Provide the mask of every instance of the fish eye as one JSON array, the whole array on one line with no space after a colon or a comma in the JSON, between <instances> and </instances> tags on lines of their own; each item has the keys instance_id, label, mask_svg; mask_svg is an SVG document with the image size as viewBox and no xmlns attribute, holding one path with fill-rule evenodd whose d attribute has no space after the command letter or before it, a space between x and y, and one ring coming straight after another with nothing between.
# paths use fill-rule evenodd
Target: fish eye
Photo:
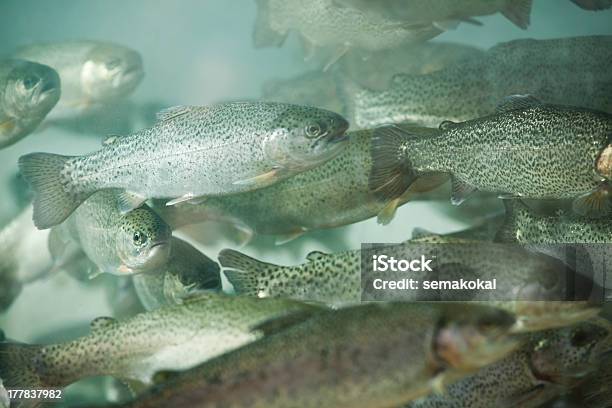
<instances>
[{"instance_id":1,"label":"fish eye","mask_svg":"<svg viewBox=\"0 0 612 408\"><path fill-rule=\"evenodd\" d=\"M321 126L317 123L314 123L307 125L305 129L305 133L307 138L313 138L318 137L321 133Z\"/></svg>"},{"instance_id":2,"label":"fish eye","mask_svg":"<svg viewBox=\"0 0 612 408\"><path fill-rule=\"evenodd\" d=\"M116 68L120 65L120 60L118 59L113 59L111 60L106 62L105 65L106 69L108 70L112 70Z\"/></svg>"},{"instance_id":3,"label":"fish eye","mask_svg":"<svg viewBox=\"0 0 612 408\"><path fill-rule=\"evenodd\" d=\"M593 338L590 333L584 330L577 330L575 333L574 331L571 341L572 346L577 347L583 347L587 345L591 342L592 342Z\"/></svg>"},{"instance_id":4,"label":"fish eye","mask_svg":"<svg viewBox=\"0 0 612 408\"><path fill-rule=\"evenodd\" d=\"M139 231L138 231L133 234L133 243L136 245L144 245L148 241L148 237L143 233Z\"/></svg>"},{"instance_id":5,"label":"fish eye","mask_svg":"<svg viewBox=\"0 0 612 408\"><path fill-rule=\"evenodd\" d=\"M26 90L30 90L34 88L38 83L40 80L38 77L34 76L27 76L22 80L23 86L24 86Z\"/></svg>"}]
</instances>

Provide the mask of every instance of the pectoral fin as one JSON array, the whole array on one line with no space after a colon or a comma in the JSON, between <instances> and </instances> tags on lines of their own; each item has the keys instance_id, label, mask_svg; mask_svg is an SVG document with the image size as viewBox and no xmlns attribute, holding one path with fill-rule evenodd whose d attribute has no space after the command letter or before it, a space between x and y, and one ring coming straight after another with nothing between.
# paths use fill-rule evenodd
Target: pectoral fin
<instances>
[{"instance_id":1,"label":"pectoral fin","mask_svg":"<svg viewBox=\"0 0 612 408\"><path fill-rule=\"evenodd\" d=\"M610 212L611 208L610 197L610 190L603 186L594 191L576 198L572 204L573 211L578 214L584 216L596 218L607 216Z\"/></svg>"},{"instance_id":2,"label":"pectoral fin","mask_svg":"<svg viewBox=\"0 0 612 408\"><path fill-rule=\"evenodd\" d=\"M254 177L242 180L235 181L233 184L236 185L243 185L259 187L263 187L271 184L279 178L280 168L275 168L267 172Z\"/></svg>"},{"instance_id":3,"label":"pectoral fin","mask_svg":"<svg viewBox=\"0 0 612 408\"><path fill-rule=\"evenodd\" d=\"M195 195L192 193L188 193L182 196L166 202L166 206L171 206L186 202L190 203L191 204L200 204L206 200L206 197L199 196L199 197Z\"/></svg>"},{"instance_id":4,"label":"pectoral fin","mask_svg":"<svg viewBox=\"0 0 612 408\"><path fill-rule=\"evenodd\" d=\"M147 198L143 196L136 193L126 191L121 193L120 193L117 199L119 209L122 214L125 214L143 205Z\"/></svg>"},{"instance_id":5,"label":"pectoral fin","mask_svg":"<svg viewBox=\"0 0 612 408\"><path fill-rule=\"evenodd\" d=\"M459 205L465 201L469 196L477 190L476 187L472 186L453 177L451 179L452 186L451 201L452 205Z\"/></svg>"},{"instance_id":6,"label":"pectoral fin","mask_svg":"<svg viewBox=\"0 0 612 408\"><path fill-rule=\"evenodd\" d=\"M382 225L386 225L390 223L394 217L398 206L401 201L399 197L388 202L384 208L378 213L377 219L377 223Z\"/></svg>"},{"instance_id":7,"label":"pectoral fin","mask_svg":"<svg viewBox=\"0 0 612 408\"><path fill-rule=\"evenodd\" d=\"M275 244L279 246L285 244L298 238L303 235L306 231L305 229L299 229L295 231L287 234L282 234L277 236L275 240Z\"/></svg>"}]
</instances>

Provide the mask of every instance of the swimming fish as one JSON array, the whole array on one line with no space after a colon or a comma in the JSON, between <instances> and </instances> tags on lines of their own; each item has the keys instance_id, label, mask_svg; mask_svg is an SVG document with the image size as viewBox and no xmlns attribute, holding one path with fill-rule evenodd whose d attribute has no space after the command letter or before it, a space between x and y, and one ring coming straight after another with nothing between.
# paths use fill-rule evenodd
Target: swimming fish
<instances>
[{"instance_id":1,"label":"swimming fish","mask_svg":"<svg viewBox=\"0 0 612 408\"><path fill-rule=\"evenodd\" d=\"M472 241L438 235L418 238L404 242L389 252L399 259L410 259L417 253L436 260L434 271L410 271L410 277L419 281L430 280L496 280L496 291L478 291L426 290L422 288L402 291L398 298L405 301L441 300L450 301L488 301L492 305L513 312L517 317L516 331L529 331L561 326L592 317L599 309L596 304L587 301L592 289L592 282L580 276L576 277L575 289L577 299L565 302L566 276L568 269L561 261L549 256L529 251L518 246ZM285 297L324 303L336 307L359 303L366 294L361 282L368 277L362 274L362 258L370 259L369 255L357 250L328 254L316 251L307 255L307 262L293 266L285 266L259 261L237 251L225 248L218 256L223 272L238 294L259 297ZM384 297L376 300L390 300L395 293L384 291ZM391 272L386 272L391 280Z\"/></svg>"},{"instance_id":2,"label":"swimming fish","mask_svg":"<svg viewBox=\"0 0 612 408\"><path fill-rule=\"evenodd\" d=\"M0 60L0 149L4 148L15 143L35 130L59 100L62 92L58 73L50 67L32 62L16 59Z\"/></svg>"},{"instance_id":3,"label":"swimming fish","mask_svg":"<svg viewBox=\"0 0 612 408\"><path fill-rule=\"evenodd\" d=\"M527 29L530 23L530 17L532 5L532 0L430 0L426 2L418 0L335 0L339 3L348 6L352 6L367 13L395 19L407 23L429 23L444 30L455 27L458 23L463 21L478 25L482 24L475 21L471 17L491 15L500 12L509 20L521 29Z\"/></svg>"},{"instance_id":4,"label":"swimming fish","mask_svg":"<svg viewBox=\"0 0 612 408\"><path fill-rule=\"evenodd\" d=\"M233 297L220 294L207 293L190 298L180 305L168 306L121 321L106 317L99 317L91 322L91 331L88 335L63 343L44 345L31 345L5 342L0 344L0 377L4 380L6 388L61 388L86 377L106 375L151 385L153 373L162 370L180 370L189 368L215 356L260 338L264 333L255 326L276 318L288 318L294 314L318 313L318 308L280 299L267 299L261 300L245 297Z\"/></svg>"},{"instance_id":5,"label":"swimming fish","mask_svg":"<svg viewBox=\"0 0 612 408\"><path fill-rule=\"evenodd\" d=\"M457 62L479 57L485 52L477 48L466 45L442 42L426 43L385 50L374 51L366 58L356 53L349 53L328 71L314 70L289 78L271 80L265 83L262 90L262 96L266 100L315 106L338 112L346 111L346 104L338 90L338 82L347 78L369 89L385 90L393 76L400 73L411 74L427 74L438 70Z\"/></svg>"},{"instance_id":6,"label":"swimming fish","mask_svg":"<svg viewBox=\"0 0 612 408\"><path fill-rule=\"evenodd\" d=\"M62 93L60 101L49 117L51 119L67 117L109 104L132 93L142 81L144 74L142 59L138 52L118 44L96 41L66 41L62 42L34 44L22 47L14 53L14 57L36 62L50 66L58 72L61 79Z\"/></svg>"},{"instance_id":7,"label":"swimming fish","mask_svg":"<svg viewBox=\"0 0 612 408\"><path fill-rule=\"evenodd\" d=\"M152 310L167 304L175 304L182 303L183 299L190 296L195 292L204 291L216 291L221 290L220 266L187 242L173 236L170 244L171 248L170 257L166 265L155 271L148 273L134 275L132 279L136 293L146 310Z\"/></svg>"},{"instance_id":8,"label":"swimming fish","mask_svg":"<svg viewBox=\"0 0 612 408\"><path fill-rule=\"evenodd\" d=\"M514 319L505 312L477 305L392 303L360 305L314 315L302 322L269 334L259 340L181 373L170 373L160 376L163 381L135 400L121 406L132 407L269 407L295 407L378 408L398 406L425 395L503 357L517 347L518 341L507 333Z\"/></svg>"},{"instance_id":9,"label":"swimming fish","mask_svg":"<svg viewBox=\"0 0 612 408\"><path fill-rule=\"evenodd\" d=\"M98 190L116 188L126 191L121 198L121 210L125 212L138 207L148 198L173 198L167 204L200 199L204 196L213 196L248 191L267 186L318 165L332 158L345 147L347 123L340 115L317 108L270 102L233 102L200 107L188 106L170 108L158 114L158 122L152 127L124 137L110 137L101 150L81 156L65 156L43 153L34 153L23 156L18 160L21 173L35 191L34 208L34 223L42 229L57 225L69 216L85 199Z\"/></svg>"},{"instance_id":10,"label":"swimming fish","mask_svg":"<svg viewBox=\"0 0 612 408\"><path fill-rule=\"evenodd\" d=\"M594 321L587 321L569 327L529 334L525 343L519 349L503 359L484 368L479 372L456 383L449 386L444 393L432 395L409 404L405 408L454 408L458 407L485 408L500 406L540 407L544 403L578 385L589 372L597 377L598 361L608 350L602 348L610 337L610 331Z\"/></svg>"},{"instance_id":11,"label":"swimming fish","mask_svg":"<svg viewBox=\"0 0 612 408\"><path fill-rule=\"evenodd\" d=\"M311 57L316 47L335 47L334 55L327 64L325 70L338 60L352 48L372 51L425 41L438 35L443 31L430 24L412 24L378 16L371 16L353 7L346 7L333 0L316 0L305 2L294 0L257 0L257 17L254 34L254 43L256 48L276 46L281 46L290 31L294 30L299 33L306 47L306 59Z\"/></svg>"},{"instance_id":12,"label":"swimming fish","mask_svg":"<svg viewBox=\"0 0 612 408\"><path fill-rule=\"evenodd\" d=\"M0 311L6 310L18 296L25 285L48 275L52 271L53 263L52 256L48 248L49 231L41 231L35 228L31 221L33 209L31 205L26 205L20 213L9 223L0 230Z\"/></svg>"},{"instance_id":13,"label":"swimming fish","mask_svg":"<svg viewBox=\"0 0 612 408\"><path fill-rule=\"evenodd\" d=\"M368 178L371 166L370 144L372 131L349 132L350 142L344 150L334 158L323 164L269 187L249 192L221 197L211 197L199 204L181 204L169 207L162 202L156 200L153 207L173 229L210 220L225 221L244 231L247 237L256 234L277 235L277 243L283 243L295 238L308 231L335 227L349 224L363 220L379 214L385 207L385 203L369 191ZM442 180L433 177L421 180L411 188L416 192L430 189L446 181L446 177ZM411 197L409 193L398 202L398 206L407 201ZM393 214L384 214L386 223L393 219Z\"/></svg>"},{"instance_id":14,"label":"swimming fish","mask_svg":"<svg viewBox=\"0 0 612 408\"><path fill-rule=\"evenodd\" d=\"M435 128L443 121L465 121L494 113L500 100L508 95L521 94L530 94L546 103L578 106L600 110L612 113L612 73L608 68L612 63L612 36L586 36L545 40L523 39L497 44L480 57L476 56L427 75L396 75L384 91L368 90L355 81L345 80L338 86L347 109L344 113L354 128L369 128L390 123L407 122Z\"/></svg>"},{"instance_id":15,"label":"swimming fish","mask_svg":"<svg viewBox=\"0 0 612 408\"><path fill-rule=\"evenodd\" d=\"M392 126L379 128L372 142L372 171L370 177L371 190L388 200L391 206L420 174L451 173L452 187L451 203L458 205L476 190L498 193L503 197L518 197L536 199L574 199L573 208L578 214L603 215L610 209L607 182L612 176L611 154L612 114L567 106L544 104L529 95L518 95L505 98L495 114L459 123L448 121L441 123L438 136L419 136L419 130L407 131Z\"/></svg>"},{"instance_id":16,"label":"swimming fish","mask_svg":"<svg viewBox=\"0 0 612 408\"><path fill-rule=\"evenodd\" d=\"M118 208L118 196L116 191L104 190L93 195L82 205L63 223L50 230L49 247L56 263L55 267L60 269L64 266L68 266L73 259L84 254L95 266L89 273L92 278L100 273L109 273L119 275L126 275L157 270L167 264L170 257L172 231L155 212L145 205L126 214L121 214Z\"/></svg>"}]
</instances>

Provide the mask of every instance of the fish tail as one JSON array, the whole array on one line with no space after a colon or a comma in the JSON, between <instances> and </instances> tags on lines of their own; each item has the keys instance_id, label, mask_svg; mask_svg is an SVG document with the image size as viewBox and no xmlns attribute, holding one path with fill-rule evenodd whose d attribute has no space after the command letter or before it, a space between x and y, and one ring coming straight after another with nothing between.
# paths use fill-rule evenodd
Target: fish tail
<instances>
[{"instance_id":1,"label":"fish tail","mask_svg":"<svg viewBox=\"0 0 612 408\"><path fill-rule=\"evenodd\" d=\"M257 6L257 13L254 32L253 33L253 41L255 48L274 47L281 47L287 37L287 33L281 33L271 28L270 19L270 13L269 0L256 0Z\"/></svg>"},{"instance_id":2,"label":"fish tail","mask_svg":"<svg viewBox=\"0 0 612 408\"><path fill-rule=\"evenodd\" d=\"M6 389L31 389L44 388L46 384L42 381L37 368L37 361L40 354L41 346L7 342L2 342L0 345L0 377Z\"/></svg>"},{"instance_id":3,"label":"fish tail","mask_svg":"<svg viewBox=\"0 0 612 408\"><path fill-rule=\"evenodd\" d=\"M65 220L88 196L78 195L71 192L69 187L70 181L65 178L62 173L67 161L73 157L44 153L32 153L19 158L19 169L24 178L28 182L35 194L33 205L34 209L33 219L36 226L40 229L46 229L59 224Z\"/></svg>"},{"instance_id":4,"label":"fish tail","mask_svg":"<svg viewBox=\"0 0 612 408\"><path fill-rule=\"evenodd\" d=\"M371 150L372 166L369 178L369 187L371 192L387 203L400 198L417 178L417 174L412 167L410 160L406 152L406 143L407 139L416 135L405 129L392 125L377 128L374 132L371 143Z\"/></svg>"},{"instance_id":5,"label":"fish tail","mask_svg":"<svg viewBox=\"0 0 612 408\"><path fill-rule=\"evenodd\" d=\"M501 12L505 17L517 26L522 29L527 29L530 24L530 17L532 6L533 0L507 0L505 5Z\"/></svg>"},{"instance_id":6,"label":"fish tail","mask_svg":"<svg viewBox=\"0 0 612 408\"><path fill-rule=\"evenodd\" d=\"M223 249L218 256L219 263L225 268L223 271L228 280L233 286L236 293L241 295L254 296L258 296L258 291L259 281L258 277L264 273L265 269L271 265L257 260L237 251L229 249Z\"/></svg>"}]
</instances>

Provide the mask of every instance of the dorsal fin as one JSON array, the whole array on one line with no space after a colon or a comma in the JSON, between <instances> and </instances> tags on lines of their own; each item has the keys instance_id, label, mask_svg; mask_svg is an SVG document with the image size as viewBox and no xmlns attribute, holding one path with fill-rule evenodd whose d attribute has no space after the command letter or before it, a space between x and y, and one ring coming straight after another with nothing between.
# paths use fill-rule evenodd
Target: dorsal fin
<instances>
[{"instance_id":1,"label":"dorsal fin","mask_svg":"<svg viewBox=\"0 0 612 408\"><path fill-rule=\"evenodd\" d=\"M117 324L117 320L111 317L103 316L104 317L99 317L94 319L90 324L90 325L92 332L107 328L113 325Z\"/></svg>"},{"instance_id":2,"label":"dorsal fin","mask_svg":"<svg viewBox=\"0 0 612 408\"><path fill-rule=\"evenodd\" d=\"M156 119L159 121L167 121L188 113L193 109L193 106L178 105L180 106L175 106L164 109L160 111L156 114Z\"/></svg>"},{"instance_id":3,"label":"dorsal fin","mask_svg":"<svg viewBox=\"0 0 612 408\"><path fill-rule=\"evenodd\" d=\"M306 259L311 262L314 261L324 258L327 254L321 251L312 251L306 255Z\"/></svg>"},{"instance_id":4,"label":"dorsal fin","mask_svg":"<svg viewBox=\"0 0 612 408\"><path fill-rule=\"evenodd\" d=\"M541 103L538 99L531 95L527 94L523 95L513 95L505 97L500 104L496 108L497 112L506 112L519 109L524 109L536 106L541 105Z\"/></svg>"},{"instance_id":5,"label":"dorsal fin","mask_svg":"<svg viewBox=\"0 0 612 408\"><path fill-rule=\"evenodd\" d=\"M457 123L449 120L445 120L439 124L439 130L444 131L449 129L457 125Z\"/></svg>"}]
</instances>

